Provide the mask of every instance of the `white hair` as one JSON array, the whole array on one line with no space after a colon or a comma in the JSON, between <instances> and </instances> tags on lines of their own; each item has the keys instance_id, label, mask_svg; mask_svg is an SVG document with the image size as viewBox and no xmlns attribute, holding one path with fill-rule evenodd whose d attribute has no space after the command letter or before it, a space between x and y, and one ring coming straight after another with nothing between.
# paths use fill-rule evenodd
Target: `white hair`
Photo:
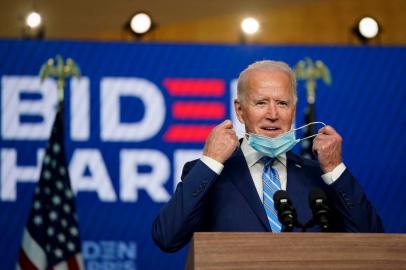
<instances>
[{"instance_id":1,"label":"white hair","mask_svg":"<svg viewBox=\"0 0 406 270\"><path fill-rule=\"evenodd\" d=\"M295 74L291 68L285 62L279 61L265 60L261 60L263 61L258 61L250 65L240 73L237 86L237 93L238 99L242 103L245 99L245 89L246 81L250 72L255 71L277 71L284 72L289 77L293 99L294 104L296 104L297 100L296 82L296 78Z\"/></svg>"}]
</instances>

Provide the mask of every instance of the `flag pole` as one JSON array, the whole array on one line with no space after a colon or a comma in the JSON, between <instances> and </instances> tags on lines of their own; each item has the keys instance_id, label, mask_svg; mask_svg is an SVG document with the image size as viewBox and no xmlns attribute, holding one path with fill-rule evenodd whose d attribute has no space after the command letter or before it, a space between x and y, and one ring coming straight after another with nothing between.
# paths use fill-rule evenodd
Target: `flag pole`
<instances>
[{"instance_id":1,"label":"flag pole","mask_svg":"<svg viewBox=\"0 0 406 270\"><path fill-rule=\"evenodd\" d=\"M296 65L294 69L296 76L297 80L301 80L305 81L305 86L307 95L306 96L307 105L304 113L305 115L305 125L316 121L316 109L315 105L316 101L316 93L317 81L321 80L327 85L331 85L332 81L330 71L326 64L320 60L313 61L310 57L305 57L304 59L299 61ZM311 159L316 159L312 151L312 140L303 140L301 143L301 156ZM306 131L304 132L303 137L308 137L316 133L314 125L306 126Z\"/></svg>"}]
</instances>

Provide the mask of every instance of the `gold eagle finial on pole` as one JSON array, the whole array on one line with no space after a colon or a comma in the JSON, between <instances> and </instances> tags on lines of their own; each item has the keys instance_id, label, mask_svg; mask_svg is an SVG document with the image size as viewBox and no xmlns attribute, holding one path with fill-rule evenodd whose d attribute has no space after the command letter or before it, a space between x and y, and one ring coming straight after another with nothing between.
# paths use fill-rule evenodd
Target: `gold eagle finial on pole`
<instances>
[{"instance_id":1,"label":"gold eagle finial on pole","mask_svg":"<svg viewBox=\"0 0 406 270\"><path fill-rule=\"evenodd\" d=\"M317 80L322 79L325 84L330 85L332 81L330 72L327 66L320 60L314 61L308 57L298 62L294 69L294 71L298 80L306 80L307 100L308 104L314 104L316 99L316 90Z\"/></svg>"},{"instance_id":2,"label":"gold eagle finial on pole","mask_svg":"<svg viewBox=\"0 0 406 270\"><path fill-rule=\"evenodd\" d=\"M64 98L65 79L69 77L73 76L79 79L81 75L80 69L73 59L67 58L65 62L63 58L59 53L55 58L56 59L50 58L47 61L47 62L42 65L39 74L41 82L48 77L52 77L56 78L57 82L58 94L58 104L61 104Z\"/></svg>"}]
</instances>

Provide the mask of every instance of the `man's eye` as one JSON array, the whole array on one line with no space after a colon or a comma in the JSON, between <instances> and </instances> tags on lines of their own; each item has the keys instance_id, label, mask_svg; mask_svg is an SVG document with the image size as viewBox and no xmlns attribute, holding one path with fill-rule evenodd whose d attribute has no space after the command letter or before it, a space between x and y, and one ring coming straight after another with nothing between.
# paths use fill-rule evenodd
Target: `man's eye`
<instances>
[{"instance_id":1,"label":"man's eye","mask_svg":"<svg viewBox=\"0 0 406 270\"><path fill-rule=\"evenodd\" d=\"M264 105L267 103L264 101L256 101L255 104L258 105Z\"/></svg>"},{"instance_id":2,"label":"man's eye","mask_svg":"<svg viewBox=\"0 0 406 270\"><path fill-rule=\"evenodd\" d=\"M279 100L278 105L283 106L288 106L288 102L284 101L280 101Z\"/></svg>"}]
</instances>

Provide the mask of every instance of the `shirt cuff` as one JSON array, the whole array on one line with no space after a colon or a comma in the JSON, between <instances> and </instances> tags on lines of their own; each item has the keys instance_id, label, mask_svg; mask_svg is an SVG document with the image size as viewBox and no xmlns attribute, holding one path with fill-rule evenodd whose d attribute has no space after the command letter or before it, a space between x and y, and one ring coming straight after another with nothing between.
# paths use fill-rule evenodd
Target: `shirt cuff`
<instances>
[{"instance_id":1,"label":"shirt cuff","mask_svg":"<svg viewBox=\"0 0 406 270\"><path fill-rule=\"evenodd\" d=\"M207 156L203 155L200 160L206 165L213 171L218 175L221 173L224 167L224 165L214 159Z\"/></svg>"},{"instance_id":2,"label":"shirt cuff","mask_svg":"<svg viewBox=\"0 0 406 270\"><path fill-rule=\"evenodd\" d=\"M324 181L327 185L330 185L334 183L342 174L346 169L346 166L342 163L340 163L334 170L325 174L324 174L321 176Z\"/></svg>"}]
</instances>

